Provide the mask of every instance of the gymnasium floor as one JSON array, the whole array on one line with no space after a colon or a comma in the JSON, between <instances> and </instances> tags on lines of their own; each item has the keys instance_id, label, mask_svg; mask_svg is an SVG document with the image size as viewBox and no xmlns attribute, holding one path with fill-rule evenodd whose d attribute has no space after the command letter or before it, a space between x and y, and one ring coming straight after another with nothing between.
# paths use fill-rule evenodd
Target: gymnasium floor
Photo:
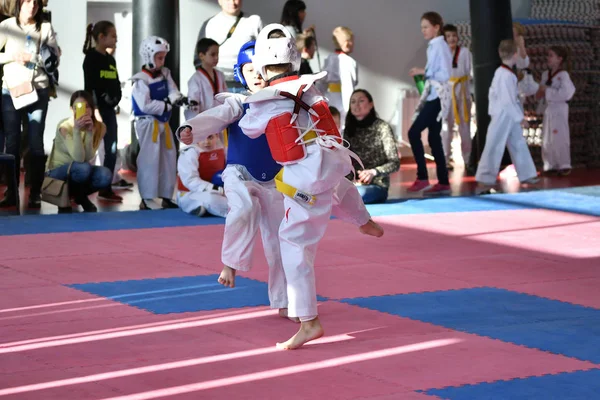
<instances>
[{"instance_id":1,"label":"gymnasium floor","mask_svg":"<svg viewBox=\"0 0 600 400\"><path fill-rule=\"evenodd\" d=\"M225 289L215 283L220 269L220 247L224 220L213 218L193 218L176 210L60 215L32 215L0 218L0 399L382 399L598 399L600 386L600 186L591 186L486 196L407 200L369 207L386 232L383 238L364 237L353 227L333 219L320 248L316 262L317 288L326 336L298 351L278 351L274 344L292 335L299 327L268 309L266 261L260 251L255 252L255 270L238 278L236 289Z\"/></svg>"}]
</instances>

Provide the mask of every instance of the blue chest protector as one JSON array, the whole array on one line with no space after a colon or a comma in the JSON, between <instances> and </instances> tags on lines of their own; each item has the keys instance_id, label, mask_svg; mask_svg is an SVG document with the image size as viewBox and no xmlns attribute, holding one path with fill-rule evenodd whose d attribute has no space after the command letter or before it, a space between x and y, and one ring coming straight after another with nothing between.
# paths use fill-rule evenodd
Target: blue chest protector
<instances>
[{"instance_id":1,"label":"blue chest protector","mask_svg":"<svg viewBox=\"0 0 600 400\"><path fill-rule=\"evenodd\" d=\"M239 120L228 126L228 146L227 163L241 165L245 167L248 171L256 180L266 182L273 180L282 167L273 160L265 134L255 139L250 138L244 134L239 126ZM248 105L244 105L244 111L248 110Z\"/></svg>"},{"instance_id":2,"label":"blue chest protector","mask_svg":"<svg viewBox=\"0 0 600 400\"><path fill-rule=\"evenodd\" d=\"M149 83L150 95L151 100L163 101L168 98L169 93L168 82L166 79L164 79L150 84ZM132 95L132 107L134 116L150 116L143 112L136 102L134 97ZM150 115L159 121L164 123L168 122L171 116L172 111L167 111L160 115Z\"/></svg>"}]
</instances>

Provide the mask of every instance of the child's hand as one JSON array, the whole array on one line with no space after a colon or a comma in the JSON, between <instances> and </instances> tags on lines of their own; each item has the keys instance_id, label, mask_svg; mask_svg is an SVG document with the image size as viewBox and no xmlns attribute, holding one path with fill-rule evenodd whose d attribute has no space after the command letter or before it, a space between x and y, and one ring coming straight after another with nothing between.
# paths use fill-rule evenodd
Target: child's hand
<instances>
[{"instance_id":1,"label":"child's hand","mask_svg":"<svg viewBox=\"0 0 600 400\"><path fill-rule=\"evenodd\" d=\"M193 142L193 136L192 132L190 128L186 127L180 133L180 141L185 144L190 146Z\"/></svg>"},{"instance_id":2,"label":"child's hand","mask_svg":"<svg viewBox=\"0 0 600 400\"><path fill-rule=\"evenodd\" d=\"M541 99L544 97L545 97L546 87L545 85L540 85L538 90L536 94L536 99L540 100Z\"/></svg>"},{"instance_id":3,"label":"child's hand","mask_svg":"<svg viewBox=\"0 0 600 400\"><path fill-rule=\"evenodd\" d=\"M87 115L83 115L78 119L74 121L74 128L79 131L85 131L90 130L90 129L93 125L93 123L91 117Z\"/></svg>"},{"instance_id":4,"label":"child's hand","mask_svg":"<svg viewBox=\"0 0 600 400\"><path fill-rule=\"evenodd\" d=\"M362 170L358 172L359 180L359 182L366 185L370 184L372 180L376 175L376 174L375 170L371 169L372 170Z\"/></svg>"},{"instance_id":5,"label":"child's hand","mask_svg":"<svg viewBox=\"0 0 600 400\"><path fill-rule=\"evenodd\" d=\"M415 67L416 68L413 68L409 71L409 75L412 77L419 75L424 75L425 71L423 68L419 68Z\"/></svg>"}]
</instances>

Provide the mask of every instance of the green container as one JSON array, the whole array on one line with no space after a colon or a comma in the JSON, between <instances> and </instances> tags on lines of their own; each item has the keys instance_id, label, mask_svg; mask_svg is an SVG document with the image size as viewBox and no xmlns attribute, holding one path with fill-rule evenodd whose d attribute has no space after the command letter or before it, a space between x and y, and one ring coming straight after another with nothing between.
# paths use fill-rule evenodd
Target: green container
<instances>
[{"instance_id":1,"label":"green container","mask_svg":"<svg viewBox=\"0 0 600 400\"><path fill-rule=\"evenodd\" d=\"M425 86L425 79L424 75L415 75L414 78L415 83L419 94L422 94Z\"/></svg>"}]
</instances>

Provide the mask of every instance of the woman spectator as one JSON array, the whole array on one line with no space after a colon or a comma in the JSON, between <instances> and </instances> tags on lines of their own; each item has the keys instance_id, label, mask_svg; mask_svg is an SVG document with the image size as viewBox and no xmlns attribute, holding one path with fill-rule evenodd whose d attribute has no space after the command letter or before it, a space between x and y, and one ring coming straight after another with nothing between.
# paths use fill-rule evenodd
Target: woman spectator
<instances>
[{"instance_id":1,"label":"woman spectator","mask_svg":"<svg viewBox=\"0 0 600 400\"><path fill-rule=\"evenodd\" d=\"M49 97L50 80L44 69L44 61L40 55L40 49L46 46L53 48L58 55L58 47L54 31L50 22L43 22L42 0L17 0L14 17L7 19L0 24L0 48L4 47L4 52L0 53L0 62L3 66L2 113L4 125L6 145L6 152L13 155L16 161L17 191L20 174L20 161L21 119L26 118L28 122L29 149L31 154L30 168L31 180L31 187L28 206L32 208L41 208L40 190L44 176L45 155L43 140ZM9 207L16 206L17 194L8 190L0 203L0 207Z\"/></svg>"},{"instance_id":2,"label":"woman spectator","mask_svg":"<svg viewBox=\"0 0 600 400\"><path fill-rule=\"evenodd\" d=\"M398 171L400 164L396 142L391 126L377 116L372 97L370 93L363 89L357 89L352 94L350 101L350 109L347 114L344 135L344 139L349 142L351 150L357 154L362 161L364 166L363 171L355 162L356 171L355 184L365 204L381 203L387 200L390 183L389 174Z\"/></svg>"},{"instance_id":3,"label":"woman spectator","mask_svg":"<svg viewBox=\"0 0 600 400\"><path fill-rule=\"evenodd\" d=\"M112 178L112 172L105 166L92 166L90 162L95 156L97 150L106 132L106 125L95 118L93 97L87 91L77 91L72 94L70 101L72 116L59 122L53 147L48 162L48 170L47 175L53 178L61 180L69 180L69 192L77 204L81 205L85 212L96 212L98 208L89 200L88 195L111 186ZM70 208L65 209L59 209L59 212L71 212Z\"/></svg>"},{"instance_id":4,"label":"woman spectator","mask_svg":"<svg viewBox=\"0 0 600 400\"><path fill-rule=\"evenodd\" d=\"M303 0L288 0L284 5L281 18L281 24L284 25L293 36L295 38L297 35L302 34L309 36L314 36L314 26L311 26L303 31L302 28L303 23L306 16L306 6Z\"/></svg>"}]
</instances>

